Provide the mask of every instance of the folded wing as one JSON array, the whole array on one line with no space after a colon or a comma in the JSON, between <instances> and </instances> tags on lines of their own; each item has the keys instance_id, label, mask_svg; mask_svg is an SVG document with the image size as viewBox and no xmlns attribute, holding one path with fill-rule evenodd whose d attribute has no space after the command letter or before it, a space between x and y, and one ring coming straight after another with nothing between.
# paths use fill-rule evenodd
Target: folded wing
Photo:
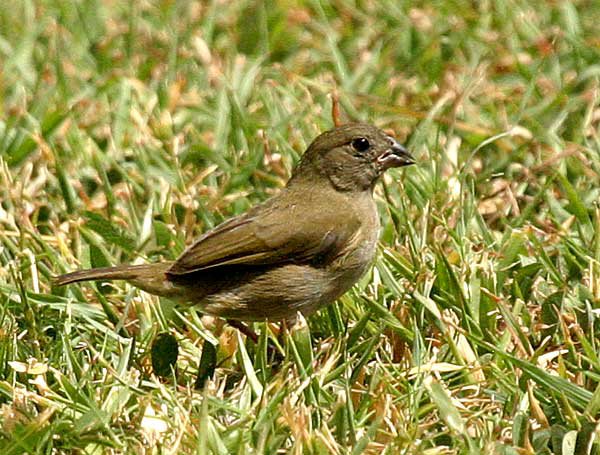
<instances>
[{"instance_id":1,"label":"folded wing","mask_svg":"<svg viewBox=\"0 0 600 455\"><path fill-rule=\"evenodd\" d=\"M297 208L295 204L286 205L270 201L269 205L258 206L243 215L234 218L220 225L203 235L180 256L166 273L170 275L177 276L217 267L236 265L270 265L288 263L302 263L321 262L327 258L334 257L343 247L347 239L345 233L353 230L335 228L335 224L339 223L338 218L329 216L325 213L311 215L311 219L307 221L305 212Z\"/></svg>"}]
</instances>

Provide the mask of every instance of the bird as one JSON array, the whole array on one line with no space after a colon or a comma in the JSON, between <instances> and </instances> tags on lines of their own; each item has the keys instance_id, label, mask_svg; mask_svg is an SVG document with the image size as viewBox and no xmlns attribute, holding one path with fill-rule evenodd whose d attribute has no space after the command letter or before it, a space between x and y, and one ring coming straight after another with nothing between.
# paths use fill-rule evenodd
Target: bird
<instances>
[{"instance_id":1,"label":"bird","mask_svg":"<svg viewBox=\"0 0 600 455\"><path fill-rule=\"evenodd\" d=\"M59 286L90 280L124 280L146 292L171 299L181 304L197 306L202 313L234 321L283 321L295 318L298 312L307 316L333 302L349 290L366 272L374 260L380 227L378 212L373 196L374 186L384 172L391 168L407 166L415 163L413 156L394 138L375 126L365 123L347 123L318 135L304 153L286 185L279 193L239 215L229 219L200 236L176 260L138 265L121 265L76 271L55 277L54 282Z\"/></svg>"}]
</instances>

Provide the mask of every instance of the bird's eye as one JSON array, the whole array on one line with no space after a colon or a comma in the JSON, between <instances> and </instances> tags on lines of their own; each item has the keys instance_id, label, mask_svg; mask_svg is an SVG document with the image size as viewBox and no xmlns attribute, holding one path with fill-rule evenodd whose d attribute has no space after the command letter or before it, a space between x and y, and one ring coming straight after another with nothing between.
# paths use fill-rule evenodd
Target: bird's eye
<instances>
[{"instance_id":1,"label":"bird's eye","mask_svg":"<svg viewBox=\"0 0 600 455\"><path fill-rule=\"evenodd\" d=\"M356 151L363 152L369 149L370 145L369 141L365 138L363 137L359 137L361 138L354 139L351 143L352 146Z\"/></svg>"}]
</instances>

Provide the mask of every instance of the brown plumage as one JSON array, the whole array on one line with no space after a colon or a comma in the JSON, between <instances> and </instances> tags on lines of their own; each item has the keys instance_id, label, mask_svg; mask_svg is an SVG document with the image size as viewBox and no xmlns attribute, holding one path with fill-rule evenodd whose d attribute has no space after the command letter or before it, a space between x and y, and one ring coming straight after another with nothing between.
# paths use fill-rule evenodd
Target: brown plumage
<instances>
[{"instance_id":1,"label":"brown plumage","mask_svg":"<svg viewBox=\"0 0 600 455\"><path fill-rule=\"evenodd\" d=\"M55 282L59 285L88 280L125 280L148 292L200 307L204 313L236 320L280 320L294 316L297 311L309 314L340 297L364 274L374 258L379 228L379 220L372 194L377 179L388 168L408 165L414 162L406 150L384 132L368 124L347 124L322 134L315 139L305 153L287 185L278 195L205 233L175 261L143 265L129 265L78 271L57 277Z\"/></svg>"}]
</instances>

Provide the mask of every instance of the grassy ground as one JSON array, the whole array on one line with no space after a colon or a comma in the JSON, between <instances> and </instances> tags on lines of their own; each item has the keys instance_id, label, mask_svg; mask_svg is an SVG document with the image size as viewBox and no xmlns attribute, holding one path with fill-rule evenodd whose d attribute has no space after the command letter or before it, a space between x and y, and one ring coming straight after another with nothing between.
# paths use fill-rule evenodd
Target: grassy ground
<instances>
[{"instance_id":1,"label":"grassy ground","mask_svg":"<svg viewBox=\"0 0 600 455\"><path fill-rule=\"evenodd\" d=\"M0 453L198 453L577 454L600 453L593 443L600 410L600 174L600 38L600 6L596 1L528 2L523 0L382 2L297 0L277 3L95 0L18 0L0 11ZM337 303L315 315L282 343L283 359L269 360L265 344L277 342L277 326L254 325L262 337L257 345L220 323L117 283L111 287L87 284L53 289L50 276L82 267L173 258L199 233L279 191L305 146L320 132L331 127L331 95L335 90L349 116L393 129L419 160L418 166L390 173L376 191L383 224L380 253L371 273ZM164 331L176 337L180 349L176 375L162 381L151 373L150 352L153 340ZM215 379L196 391L193 386L203 345L218 342Z\"/></svg>"}]
</instances>

